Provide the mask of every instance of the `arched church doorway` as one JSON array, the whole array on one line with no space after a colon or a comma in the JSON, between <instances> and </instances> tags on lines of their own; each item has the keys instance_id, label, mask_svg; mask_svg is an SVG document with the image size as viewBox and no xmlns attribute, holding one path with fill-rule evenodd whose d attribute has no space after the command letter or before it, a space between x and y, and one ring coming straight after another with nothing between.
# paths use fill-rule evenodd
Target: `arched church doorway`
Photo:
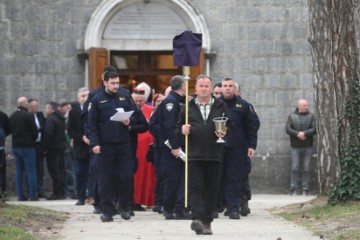
<instances>
[{"instance_id":1,"label":"arched church doorway","mask_svg":"<svg viewBox=\"0 0 360 240\"><path fill-rule=\"evenodd\" d=\"M104 67L109 64L113 65L118 69L122 83L127 85L130 90L139 83L144 82L150 85L155 92L163 92L168 85L170 77L178 74L182 75L183 68L174 66L172 56L172 38L186 30L190 30L194 32L203 34L203 49L198 66L191 67L190 73L192 80L199 74L205 73L208 65L207 61L204 61L204 54L210 51L210 41L207 27L203 18L199 11L185 0L109 0L103 2L93 14L86 32L85 43L85 50L89 51L88 78L88 85L91 90L101 85L101 74ZM194 90L194 81L189 81L190 92Z\"/></svg>"}]
</instances>

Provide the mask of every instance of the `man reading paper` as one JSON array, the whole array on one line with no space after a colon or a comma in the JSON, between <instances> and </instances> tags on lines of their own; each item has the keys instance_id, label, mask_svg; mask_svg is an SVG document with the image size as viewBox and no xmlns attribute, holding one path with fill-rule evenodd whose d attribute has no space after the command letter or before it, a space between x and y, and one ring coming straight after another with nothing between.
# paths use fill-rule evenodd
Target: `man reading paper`
<instances>
[{"instance_id":1,"label":"man reading paper","mask_svg":"<svg viewBox=\"0 0 360 240\"><path fill-rule=\"evenodd\" d=\"M136 109L129 96L118 90L120 82L118 73L114 71L109 71L104 76L104 89L94 96L89 106L89 113L88 122L90 142L90 147L95 155L95 160L98 176L99 191L101 202L100 202L102 210L101 221L106 222L113 221L113 215L116 213L113 201L115 197L119 200L120 212L121 217L126 220L130 219L128 204L131 193L131 186L133 175L133 161L131 151L129 132L128 128L133 118L136 118L137 111L129 118L118 121L113 121L109 119L116 113L118 108L123 108L125 113ZM113 195L118 192L118 196Z\"/></svg>"}]
</instances>

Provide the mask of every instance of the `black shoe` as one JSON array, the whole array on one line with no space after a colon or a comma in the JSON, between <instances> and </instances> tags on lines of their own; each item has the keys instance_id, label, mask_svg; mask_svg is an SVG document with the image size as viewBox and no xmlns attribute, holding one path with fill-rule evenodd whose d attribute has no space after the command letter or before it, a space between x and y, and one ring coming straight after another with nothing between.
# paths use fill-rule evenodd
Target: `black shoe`
<instances>
[{"instance_id":1,"label":"black shoe","mask_svg":"<svg viewBox=\"0 0 360 240\"><path fill-rule=\"evenodd\" d=\"M95 208L93 211L93 214L101 214L102 212L103 211L99 208Z\"/></svg>"},{"instance_id":2,"label":"black shoe","mask_svg":"<svg viewBox=\"0 0 360 240\"><path fill-rule=\"evenodd\" d=\"M131 217L130 212L128 211L122 211L124 212L120 212L120 216L125 220L129 220Z\"/></svg>"},{"instance_id":3,"label":"black shoe","mask_svg":"<svg viewBox=\"0 0 360 240\"><path fill-rule=\"evenodd\" d=\"M241 199L240 208L241 208L240 213L241 216L248 216L246 215L250 214L250 208L248 206L248 199L249 198L245 197Z\"/></svg>"},{"instance_id":4,"label":"black shoe","mask_svg":"<svg viewBox=\"0 0 360 240\"><path fill-rule=\"evenodd\" d=\"M215 212L212 213L212 218L215 218L213 219L218 218L219 218L219 213L215 211Z\"/></svg>"},{"instance_id":5,"label":"black shoe","mask_svg":"<svg viewBox=\"0 0 360 240\"><path fill-rule=\"evenodd\" d=\"M229 215L229 219L240 219L240 214L237 212L230 212Z\"/></svg>"},{"instance_id":6,"label":"black shoe","mask_svg":"<svg viewBox=\"0 0 360 240\"><path fill-rule=\"evenodd\" d=\"M40 200L36 197L37 198L30 198L29 201L38 201Z\"/></svg>"},{"instance_id":7,"label":"black shoe","mask_svg":"<svg viewBox=\"0 0 360 240\"><path fill-rule=\"evenodd\" d=\"M130 216L135 216L135 215L134 211L130 210L130 212L129 210Z\"/></svg>"},{"instance_id":8,"label":"black shoe","mask_svg":"<svg viewBox=\"0 0 360 240\"><path fill-rule=\"evenodd\" d=\"M28 198L26 197L20 197L19 196L18 201L28 201Z\"/></svg>"},{"instance_id":9,"label":"black shoe","mask_svg":"<svg viewBox=\"0 0 360 240\"><path fill-rule=\"evenodd\" d=\"M142 204L135 204L133 208L133 211L146 211L146 209L145 208L140 205Z\"/></svg>"},{"instance_id":10,"label":"black shoe","mask_svg":"<svg viewBox=\"0 0 360 240\"><path fill-rule=\"evenodd\" d=\"M213 233L211 229L211 224L210 223L208 224L204 224L204 233L202 234L207 235L212 235Z\"/></svg>"},{"instance_id":11,"label":"black shoe","mask_svg":"<svg viewBox=\"0 0 360 240\"><path fill-rule=\"evenodd\" d=\"M165 220L169 220L174 219L174 216L172 212L164 212L164 214Z\"/></svg>"},{"instance_id":12,"label":"black shoe","mask_svg":"<svg viewBox=\"0 0 360 240\"><path fill-rule=\"evenodd\" d=\"M156 204L152 210L154 212L156 212L160 214L164 212L164 208L161 206L157 205Z\"/></svg>"},{"instance_id":13,"label":"black shoe","mask_svg":"<svg viewBox=\"0 0 360 240\"><path fill-rule=\"evenodd\" d=\"M205 231L203 223L199 220L193 220L191 224L191 230L196 231L194 232L198 235L204 234L204 230Z\"/></svg>"},{"instance_id":14,"label":"black shoe","mask_svg":"<svg viewBox=\"0 0 360 240\"><path fill-rule=\"evenodd\" d=\"M229 212L230 213L227 209L224 213L224 216L229 216Z\"/></svg>"},{"instance_id":15,"label":"black shoe","mask_svg":"<svg viewBox=\"0 0 360 240\"><path fill-rule=\"evenodd\" d=\"M104 222L112 222L113 221L113 217L111 216L107 216L103 214L100 216L101 221Z\"/></svg>"},{"instance_id":16,"label":"black shoe","mask_svg":"<svg viewBox=\"0 0 360 240\"><path fill-rule=\"evenodd\" d=\"M46 198L46 197L44 193L38 193L38 198Z\"/></svg>"},{"instance_id":17,"label":"black shoe","mask_svg":"<svg viewBox=\"0 0 360 240\"><path fill-rule=\"evenodd\" d=\"M85 205L85 201L83 200L79 200L74 204L77 205Z\"/></svg>"},{"instance_id":18,"label":"black shoe","mask_svg":"<svg viewBox=\"0 0 360 240\"><path fill-rule=\"evenodd\" d=\"M53 194L51 195L45 199L49 200L62 200L63 198L59 195L55 195Z\"/></svg>"},{"instance_id":19,"label":"black shoe","mask_svg":"<svg viewBox=\"0 0 360 240\"><path fill-rule=\"evenodd\" d=\"M187 220L191 219L191 214L184 211L180 211L182 212L176 212L173 214L174 218L174 219L179 220Z\"/></svg>"}]
</instances>

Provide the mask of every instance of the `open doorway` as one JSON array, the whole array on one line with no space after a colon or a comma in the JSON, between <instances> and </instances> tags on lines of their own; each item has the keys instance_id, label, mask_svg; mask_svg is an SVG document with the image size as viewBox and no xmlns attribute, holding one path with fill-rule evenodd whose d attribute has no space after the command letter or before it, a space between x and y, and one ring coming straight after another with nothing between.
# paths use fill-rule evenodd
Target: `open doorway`
<instances>
[{"instance_id":1,"label":"open doorway","mask_svg":"<svg viewBox=\"0 0 360 240\"><path fill-rule=\"evenodd\" d=\"M141 82L145 82L157 93L164 93L165 89L169 86L169 81L172 76L182 74L182 68L180 67L174 66L173 60L172 51L110 51L110 64L117 68L120 76L121 82L127 86L131 90Z\"/></svg>"}]
</instances>

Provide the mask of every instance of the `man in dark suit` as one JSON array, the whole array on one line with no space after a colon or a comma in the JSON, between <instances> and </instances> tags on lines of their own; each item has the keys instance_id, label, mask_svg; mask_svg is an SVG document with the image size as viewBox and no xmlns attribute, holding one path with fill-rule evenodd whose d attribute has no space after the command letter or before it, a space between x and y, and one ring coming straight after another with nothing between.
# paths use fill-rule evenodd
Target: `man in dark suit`
<instances>
[{"instance_id":1,"label":"man in dark suit","mask_svg":"<svg viewBox=\"0 0 360 240\"><path fill-rule=\"evenodd\" d=\"M65 173L64 154L66 145L65 134L66 125L65 124L65 119L58 110L58 104L54 102L48 102L46 105L46 110L47 118L44 131L43 146L44 152L46 156L48 171L52 179L53 185L53 191L52 195L47 198L47 200L56 200L65 199L65 192L64 194L65 186Z\"/></svg>"},{"instance_id":2,"label":"man in dark suit","mask_svg":"<svg viewBox=\"0 0 360 240\"><path fill-rule=\"evenodd\" d=\"M0 194L6 192L6 166L5 147L5 140L6 136L8 136L10 132L10 127L9 118L7 114L1 111L0 112Z\"/></svg>"},{"instance_id":3,"label":"man in dark suit","mask_svg":"<svg viewBox=\"0 0 360 240\"><path fill-rule=\"evenodd\" d=\"M38 197L41 198L45 197L44 192L44 156L41 144L46 119L43 113L44 112L39 111L39 103L37 99L29 99L28 102L29 103L28 107L28 111L34 115L36 126L37 124L38 132L38 136L36 140L35 146L36 154L36 169L37 183L37 187Z\"/></svg>"},{"instance_id":4,"label":"man in dark suit","mask_svg":"<svg viewBox=\"0 0 360 240\"><path fill-rule=\"evenodd\" d=\"M84 132L84 123L81 114L83 107L89 93L88 89L83 87L78 90L77 94L78 102L80 104L73 105L69 113L68 120L68 124L67 128L70 136L73 139L75 159L76 182L77 198L78 200L75 205L84 205L85 203L88 182L89 168L90 163L89 144L89 140L86 136Z\"/></svg>"}]
</instances>

